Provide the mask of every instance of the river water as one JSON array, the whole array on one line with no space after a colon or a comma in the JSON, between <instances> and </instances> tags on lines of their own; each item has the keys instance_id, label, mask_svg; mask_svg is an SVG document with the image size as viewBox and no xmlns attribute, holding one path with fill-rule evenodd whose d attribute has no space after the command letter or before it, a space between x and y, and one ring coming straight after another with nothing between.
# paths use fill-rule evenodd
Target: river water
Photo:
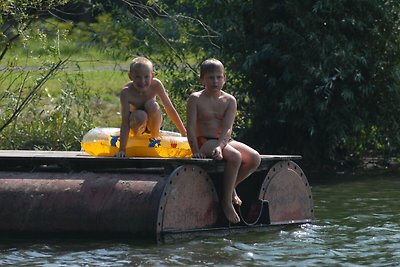
<instances>
[{"instance_id":1,"label":"river water","mask_svg":"<svg viewBox=\"0 0 400 267\"><path fill-rule=\"evenodd\" d=\"M68 239L10 239L0 238L0 266L180 266L192 265L203 266L370 266L400 266L400 207L399 202L400 174L390 174L383 172L376 172L372 174L342 175L334 175L314 174L309 180L312 187L316 219L314 223L292 226L280 230L269 232L240 234L235 236L204 238L193 240L184 240L171 244L161 245L125 240L91 240L74 238Z\"/></svg>"}]
</instances>

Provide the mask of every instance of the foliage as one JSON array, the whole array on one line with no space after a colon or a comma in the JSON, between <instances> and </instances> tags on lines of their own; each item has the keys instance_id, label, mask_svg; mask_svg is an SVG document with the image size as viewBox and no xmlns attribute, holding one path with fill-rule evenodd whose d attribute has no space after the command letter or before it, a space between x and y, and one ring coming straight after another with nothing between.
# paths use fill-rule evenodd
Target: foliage
<instances>
[{"instance_id":1,"label":"foliage","mask_svg":"<svg viewBox=\"0 0 400 267\"><path fill-rule=\"evenodd\" d=\"M23 149L46 150L80 150L80 144L81 138L87 131L93 127L92 123L93 119L97 114L88 104L92 98L90 91L89 91L81 74L71 74L64 72L64 77L60 78L64 81L61 89L60 95L55 97L47 90L34 99L27 109L25 116L14 120L12 126L5 129L0 137L3 149Z\"/></svg>"},{"instance_id":2,"label":"foliage","mask_svg":"<svg viewBox=\"0 0 400 267\"><path fill-rule=\"evenodd\" d=\"M387 143L383 140L399 134L390 122L395 121L393 111L398 111L399 89L396 74L399 63L398 19L399 3L394 1L344 1L309 1L299 5L282 2L269 6L270 16L264 16L259 23L264 26L259 46L253 48L255 53L248 56L245 63L246 69L255 82L253 95L256 100L253 110L256 123L254 128L255 132L267 132L271 142L266 144L279 152L292 152L299 151L315 162L337 160L354 152L362 153L362 149L353 149L369 146L367 142L363 144L359 143L362 139L357 138L373 129L377 130L377 141L386 147ZM270 115L265 118L261 115L266 111L265 106ZM391 142L390 146L399 148L399 143ZM256 79L260 74L265 80Z\"/></svg>"},{"instance_id":3,"label":"foliage","mask_svg":"<svg viewBox=\"0 0 400 267\"><path fill-rule=\"evenodd\" d=\"M104 9L110 13L103 13L97 17L96 21L88 25L89 32L93 33L91 39L93 44L101 49L105 48L109 51L119 51L120 58L131 58L141 55L148 57L154 64L157 76L164 82L165 86L179 113L185 119L186 108L185 103L188 93L198 85L196 67L192 64L198 64L199 58L203 56L203 52L193 53L192 50L198 47L198 44L190 42L189 36L193 36L194 30L197 26L203 28L201 24L193 25L192 17L171 14L166 12L165 5L156 1L148 1L146 5L140 2L134 1L111 2L100 1L103 5ZM176 130L172 123L166 115L164 121L163 128L169 130Z\"/></svg>"},{"instance_id":4,"label":"foliage","mask_svg":"<svg viewBox=\"0 0 400 267\"><path fill-rule=\"evenodd\" d=\"M14 78L12 74L13 72L12 70L8 70L0 75L1 81L5 84L6 90L1 94L0 101L5 103L2 110L1 109L2 118L0 126L0 132L3 130L17 118L22 112L25 109L34 101L43 85L65 62L60 61L52 66L48 69L47 69L34 81L33 85L28 85L27 81L32 78L32 77L29 71L25 73L20 73ZM8 79L8 76L11 76L11 79Z\"/></svg>"},{"instance_id":5,"label":"foliage","mask_svg":"<svg viewBox=\"0 0 400 267\"><path fill-rule=\"evenodd\" d=\"M308 161L320 164L339 160L350 155L363 155L370 150L399 152L399 136L397 118L399 95L398 79L399 53L399 14L400 2L383 0L353 0L327 1L323 0L293 1L225 1L212 3L204 2L194 4L203 21L222 34L218 42L222 53L218 54L235 73L243 75L236 89L246 116L251 115L246 133L247 140L257 140L253 143L262 153L302 153Z\"/></svg>"},{"instance_id":6,"label":"foliage","mask_svg":"<svg viewBox=\"0 0 400 267\"><path fill-rule=\"evenodd\" d=\"M2 30L0 36L0 62L14 41L22 36L26 41L30 36L23 35L31 24L33 22L49 12L56 7L68 3L70 0L52 0L48 1L40 0L28 1L22 0L24 1L2 1L0 5L1 11L0 23Z\"/></svg>"},{"instance_id":7,"label":"foliage","mask_svg":"<svg viewBox=\"0 0 400 267\"><path fill-rule=\"evenodd\" d=\"M44 83L34 88L33 80L41 75L39 70L43 69L42 64L51 65L52 61L63 56L69 58L68 62L74 62L83 80L83 74L79 67L89 61L94 63L93 67L98 68L101 61L113 59L115 66L136 55L150 55L157 69L158 75L165 77L165 84L180 113L184 114L184 102L182 96L176 88L176 84L183 83L187 75L182 76L178 69L182 69L177 63L177 51L171 46L152 45L162 42L169 45L173 40L175 32L167 17L152 16L154 8L132 2L127 2L132 9L122 8L118 3L102 1L94 1L92 5L104 11L108 9L111 13L101 13L92 19L81 21L62 21L53 17L43 19L37 15L19 34L25 38L15 38L16 42L8 54L7 61L9 75L2 77L2 81L9 89L3 92L2 102L7 103L2 110L2 118L5 122L2 128L0 139L8 140L2 143L2 148L23 149L44 149L51 150L80 149L79 141L86 130L97 123L103 122L102 126L119 126L112 123L103 125L109 119L100 116L94 117L95 111L111 108L115 112L114 107L110 107L104 100L113 101L118 106L118 97L109 96L117 93L124 83L115 84L116 92L109 92L100 97L93 95L93 91L88 90L71 78L66 78L68 72L64 71L64 76L58 76L61 82L57 84L50 79L50 84L57 87L48 89L44 95L41 91ZM33 69L22 79L11 66L17 66L22 69ZM172 123L166 118L163 129L174 130ZM93 46L108 58L100 58L101 54L91 54ZM103 89L104 83L99 87L91 88L101 93ZM164 69L171 69L175 70L166 75L162 74ZM85 54L79 49L83 48L90 53ZM83 112L78 111L83 108L87 109ZM17 88L22 88L19 95ZM35 11L34 4L30 7ZM30 96L25 101L25 95ZM139 11L134 7L141 7ZM144 13L148 18L142 17ZM70 9L66 5L65 10ZM17 105L22 102L22 106Z\"/></svg>"},{"instance_id":8,"label":"foliage","mask_svg":"<svg viewBox=\"0 0 400 267\"><path fill-rule=\"evenodd\" d=\"M351 157L356 159L371 153L380 153L386 157L398 154L400 150L400 128L397 117L399 109L399 20L400 2L393 0L316 0L296 1L230 0L208 1L168 0L134 1L130 0L116 1L77 1L72 4L87 10L86 15L73 18L72 23L52 19L42 20L35 24L36 31L29 31L43 46L38 54L53 54L52 62L61 56L76 56L75 51L82 46L87 51L83 59L72 59L79 65L89 58L95 65L110 58L118 64L124 64L137 55L149 56L156 68L157 75L164 82L183 119L185 112L185 101L189 93L200 88L197 79L197 65L206 58L213 57L221 59L226 67L228 78L226 90L235 95L239 103L239 111L235 126L236 137L257 148L261 153L274 154L302 154L308 162L323 164L337 162ZM26 29L30 24L24 21L26 26L14 31L28 35ZM172 129L171 123L167 120L164 127ZM0 44L7 47L3 34ZM94 48L102 52L98 54L91 54ZM63 40L57 44L48 40ZM53 119L51 123L63 120ZM23 40L33 40L24 36ZM28 47L29 42L22 42Z\"/></svg>"},{"instance_id":9,"label":"foliage","mask_svg":"<svg viewBox=\"0 0 400 267\"><path fill-rule=\"evenodd\" d=\"M67 117L62 115L57 118L58 111L51 111L51 115L47 117L42 116L47 113L44 109L40 110L39 105L45 84L50 79L64 66L68 59L62 59L59 52L58 39L51 43L47 42L54 39L48 37L46 31L40 28L31 25L52 13L56 8L70 1L65 0L50 1L1 1L1 17L0 22L2 30L0 37L0 63L2 63L0 78L1 89L0 94L0 132L1 148L10 148L14 149L25 148L37 148L37 145L26 145L32 140L37 139L43 129L43 134L40 138L48 144L50 139L49 132L51 124L55 124L52 130L53 136L60 136ZM24 61L20 61L19 55L9 51L16 48L16 43L26 51ZM40 44L41 49L36 55L29 47L33 39L35 44ZM30 65L22 65L26 63L40 60L40 64ZM74 125L73 130L79 130L78 125ZM62 148L67 149L71 147L67 145ZM61 146L53 146L54 150ZM57 107L62 107L60 103Z\"/></svg>"}]
</instances>

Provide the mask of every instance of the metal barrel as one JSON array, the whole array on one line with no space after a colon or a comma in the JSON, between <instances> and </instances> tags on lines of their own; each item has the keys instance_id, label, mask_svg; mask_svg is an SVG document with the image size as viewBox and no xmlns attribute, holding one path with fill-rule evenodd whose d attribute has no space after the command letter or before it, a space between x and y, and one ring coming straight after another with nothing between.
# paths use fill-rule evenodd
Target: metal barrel
<instances>
[{"instance_id":1,"label":"metal barrel","mask_svg":"<svg viewBox=\"0 0 400 267\"><path fill-rule=\"evenodd\" d=\"M268 203L268 214L264 215L269 217L267 218L261 216L260 220L268 221L272 225L280 225L297 223L312 222L314 219L314 211L313 200L310 185L302 169L293 161L280 161L273 165L269 170L264 180L260 190L259 199L265 203Z\"/></svg>"},{"instance_id":2,"label":"metal barrel","mask_svg":"<svg viewBox=\"0 0 400 267\"><path fill-rule=\"evenodd\" d=\"M126 234L158 238L160 242L162 232L202 228L215 224L218 216L218 199L211 180L205 171L196 166L185 165L175 169L172 173L165 175L161 174L73 172L69 173L51 172L0 172L0 231L5 232L11 231L22 232L93 232L128 233Z\"/></svg>"},{"instance_id":3,"label":"metal barrel","mask_svg":"<svg viewBox=\"0 0 400 267\"><path fill-rule=\"evenodd\" d=\"M63 234L72 232L90 234L118 234L128 238L138 236L154 240L159 243L174 239L180 236L189 238L202 235L227 234L282 225L310 222L314 219L313 201L309 184L305 175L298 165L288 156L264 156L262 166L246 180L238 186L237 191L243 202L240 207L236 207L242 222L236 226L228 223L220 207L218 197L223 191L223 162L187 160L162 160L137 158L125 160L79 156L67 157L63 154L57 157L30 154L22 157L13 153L2 158L9 161L13 171L9 171L4 161L0 173L0 233L59 233ZM45 166L49 163L58 163L79 164L79 168L62 172ZM41 168L30 171L22 171L32 163ZM98 168L104 165L107 169ZM86 171L78 171L86 167ZM164 171L159 170L162 165Z\"/></svg>"}]
</instances>

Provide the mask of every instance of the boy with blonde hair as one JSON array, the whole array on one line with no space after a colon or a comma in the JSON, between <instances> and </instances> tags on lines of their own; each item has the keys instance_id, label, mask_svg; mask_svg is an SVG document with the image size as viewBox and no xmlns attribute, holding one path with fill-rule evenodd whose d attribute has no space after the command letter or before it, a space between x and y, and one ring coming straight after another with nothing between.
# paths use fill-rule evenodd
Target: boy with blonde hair
<instances>
[{"instance_id":1,"label":"boy with blonde hair","mask_svg":"<svg viewBox=\"0 0 400 267\"><path fill-rule=\"evenodd\" d=\"M159 133L162 122L162 115L160 107L155 98L159 97L164 107L167 114L180 132L182 136L186 136L186 130L161 81L155 77L153 70L153 65L151 61L144 57L137 57L132 60L128 74L130 81L123 88L120 94L121 112L120 143L120 148L117 157L126 157L126 146L130 130L132 130L134 135L139 135L148 130L153 138L159 138Z\"/></svg>"}]
</instances>

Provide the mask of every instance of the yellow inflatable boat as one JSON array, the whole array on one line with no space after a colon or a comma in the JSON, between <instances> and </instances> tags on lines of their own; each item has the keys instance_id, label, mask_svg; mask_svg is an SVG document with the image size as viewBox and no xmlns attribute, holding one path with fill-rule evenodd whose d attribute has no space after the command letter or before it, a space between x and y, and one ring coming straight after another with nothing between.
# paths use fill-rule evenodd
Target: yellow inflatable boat
<instances>
[{"instance_id":1,"label":"yellow inflatable boat","mask_svg":"<svg viewBox=\"0 0 400 267\"><path fill-rule=\"evenodd\" d=\"M168 131L160 131L160 138L158 139L151 138L150 134L145 134L138 136L129 135L128 142L126 148L126 156L131 157L147 157L170 158L190 158L192 155L191 150L186 137L182 137L179 133ZM82 149L90 155L99 156L113 156L118 153L120 144L119 138L120 132L120 128L95 128L90 130L87 134L85 134L81 143Z\"/></svg>"}]
</instances>

